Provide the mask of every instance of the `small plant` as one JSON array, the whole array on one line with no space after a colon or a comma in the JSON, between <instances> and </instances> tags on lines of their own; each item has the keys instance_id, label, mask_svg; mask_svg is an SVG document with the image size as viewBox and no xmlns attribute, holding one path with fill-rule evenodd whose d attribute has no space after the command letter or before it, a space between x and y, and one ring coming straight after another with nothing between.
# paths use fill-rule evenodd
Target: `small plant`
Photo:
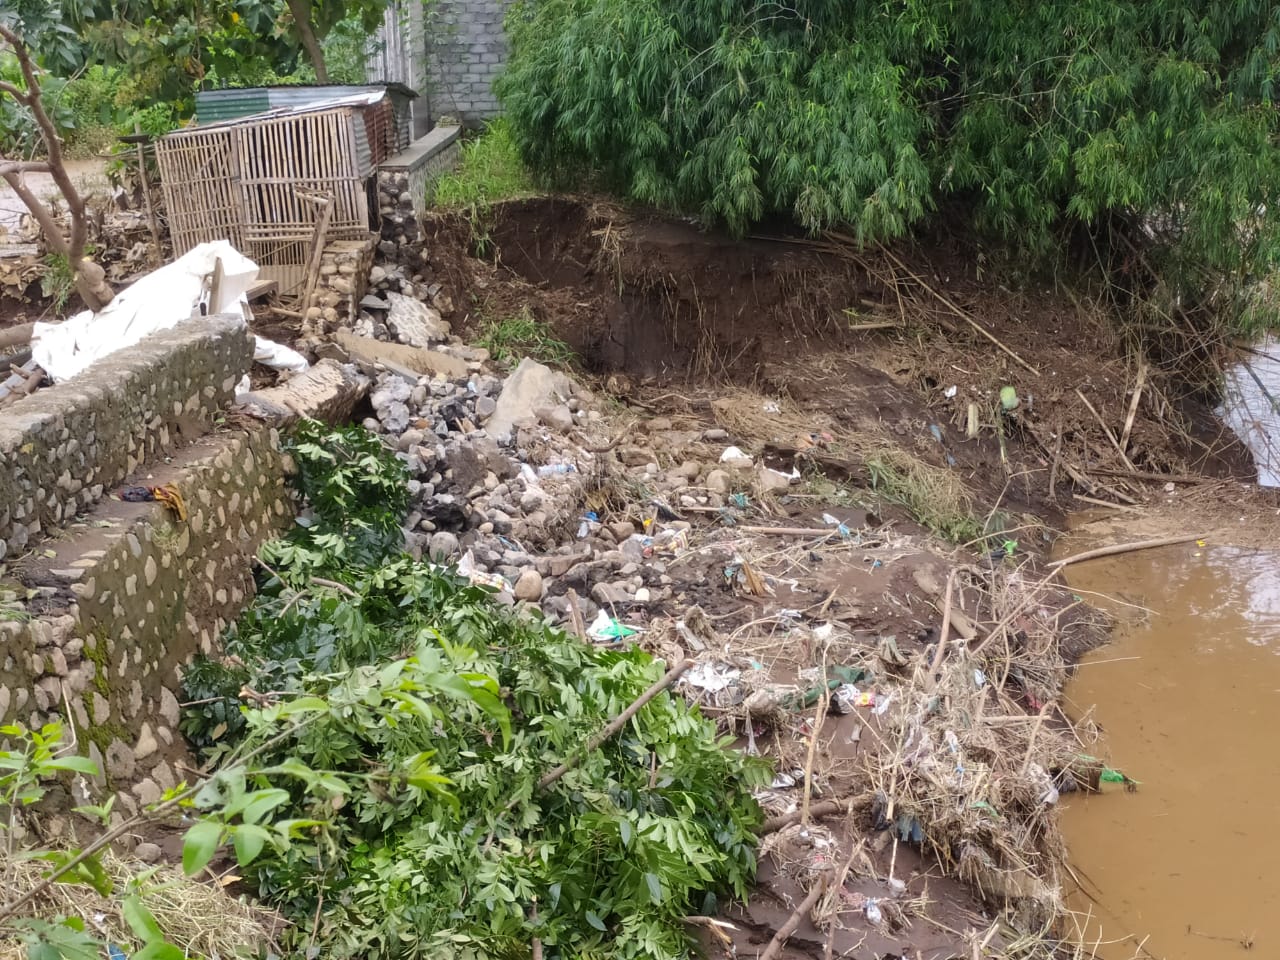
<instances>
[{"instance_id":1,"label":"small plant","mask_svg":"<svg viewBox=\"0 0 1280 960\"><path fill-rule=\"evenodd\" d=\"M75 289L75 279L66 256L58 253L50 253L45 256L43 261L45 269L41 277L41 294L50 300L56 313L62 313ZM92 248L86 247L86 255L92 256Z\"/></svg>"},{"instance_id":2,"label":"small plant","mask_svg":"<svg viewBox=\"0 0 1280 960\"><path fill-rule=\"evenodd\" d=\"M492 358L499 363L515 363L526 355L549 365L569 366L576 361L576 355L569 345L552 334L549 327L534 317L527 305L518 314L498 320L490 320L483 327L478 343L488 350Z\"/></svg>"},{"instance_id":3,"label":"small plant","mask_svg":"<svg viewBox=\"0 0 1280 960\"><path fill-rule=\"evenodd\" d=\"M935 467L899 451L881 451L878 455L868 458L867 465L871 475L872 486L885 500L902 506L920 524L938 536L955 544L965 544L981 540L987 534L983 521L975 514L972 500L960 481L944 468Z\"/></svg>"}]
</instances>

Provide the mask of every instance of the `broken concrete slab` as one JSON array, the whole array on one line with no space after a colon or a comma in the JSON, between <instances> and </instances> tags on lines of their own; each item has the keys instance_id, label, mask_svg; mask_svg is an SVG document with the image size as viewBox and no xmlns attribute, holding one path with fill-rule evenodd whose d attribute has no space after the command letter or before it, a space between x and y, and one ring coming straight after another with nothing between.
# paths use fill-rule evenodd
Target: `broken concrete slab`
<instances>
[{"instance_id":1,"label":"broken concrete slab","mask_svg":"<svg viewBox=\"0 0 1280 960\"><path fill-rule=\"evenodd\" d=\"M386 321L388 326L396 335L401 342L418 347L427 347L434 343L447 339L451 332L451 327L435 309L416 299L402 294L387 291L384 296L391 306Z\"/></svg>"},{"instance_id":2,"label":"broken concrete slab","mask_svg":"<svg viewBox=\"0 0 1280 960\"><path fill-rule=\"evenodd\" d=\"M465 378L468 372L466 362L458 358L444 353L410 345L390 343L366 337L361 337L341 329L335 335L334 339L355 361L373 365L379 365L398 373L409 373L415 376L431 376L442 375L451 380Z\"/></svg>"}]
</instances>

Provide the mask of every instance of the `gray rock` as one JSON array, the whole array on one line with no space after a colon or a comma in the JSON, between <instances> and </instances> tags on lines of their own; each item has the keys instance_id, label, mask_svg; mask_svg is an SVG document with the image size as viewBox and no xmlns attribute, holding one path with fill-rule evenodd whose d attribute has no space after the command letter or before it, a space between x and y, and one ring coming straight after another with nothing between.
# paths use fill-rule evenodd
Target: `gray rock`
<instances>
[{"instance_id":1,"label":"gray rock","mask_svg":"<svg viewBox=\"0 0 1280 960\"><path fill-rule=\"evenodd\" d=\"M565 375L526 357L504 384L495 409L486 426L492 437L509 437L513 435L516 423L530 416L531 411L541 407L552 406L568 398L574 391L573 382Z\"/></svg>"},{"instance_id":2,"label":"gray rock","mask_svg":"<svg viewBox=\"0 0 1280 960\"><path fill-rule=\"evenodd\" d=\"M134 849L133 853L136 858L145 863L151 864L159 861L162 855L162 850L160 846L154 843L148 842L141 842Z\"/></svg>"},{"instance_id":3,"label":"gray rock","mask_svg":"<svg viewBox=\"0 0 1280 960\"><path fill-rule=\"evenodd\" d=\"M595 583L591 589L591 596L594 601L602 606L622 605L629 604L632 598L625 586L619 583Z\"/></svg>"},{"instance_id":4,"label":"gray rock","mask_svg":"<svg viewBox=\"0 0 1280 960\"><path fill-rule=\"evenodd\" d=\"M447 339L451 332L450 324L442 319L438 312L424 303L402 294L387 291L386 298L390 305L386 323L400 341L418 347L428 347L433 343Z\"/></svg>"},{"instance_id":5,"label":"gray rock","mask_svg":"<svg viewBox=\"0 0 1280 960\"><path fill-rule=\"evenodd\" d=\"M376 410L394 402L404 403L410 400L413 388L404 380L397 376L390 376L382 379L370 396L370 402Z\"/></svg>"},{"instance_id":6,"label":"gray rock","mask_svg":"<svg viewBox=\"0 0 1280 960\"><path fill-rule=\"evenodd\" d=\"M530 567L523 570L514 586L514 595L517 600L536 602L541 600L544 587L542 576L534 569Z\"/></svg>"},{"instance_id":7,"label":"gray rock","mask_svg":"<svg viewBox=\"0 0 1280 960\"><path fill-rule=\"evenodd\" d=\"M550 429L564 434L573 427L574 421L572 413L566 404L553 405L555 406L539 407L534 411L539 421Z\"/></svg>"},{"instance_id":8,"label":"gray rock","mask_svg":"<svg viewBox=\"0 0 1280 960\"><path fill-rule=\"evenodd\" d=\"M476 400L474 408L477 418L483 421L492 416L497 411L497 401L489 396L479 396Z\"/></svg>"},{"instance_id":9,"label":"gray rock","mask_svg":"<svg viewBox=\"0 0 1280 960\"><path fill-rule=\"evenodd\" d=\"M459 554L460 548L458 537L453 533L446 531L441 531L433 534L430 539L428 547L428 552L431 559L436 560L447 560Z\"/></svg>"},{"instance_id":10,"label":"gray rock","mask_svg":"<svg viewBox=\"0 0 1280 960\"><path fill-rule=\"evenodd\" d=\"M710 442L726 442L729 438L728 432L719 428L713 428L705 431L702 435L703 440Z\"/></svg>"},{"instance_id":11,"label":"gray rock","mask_svg":"<svg viewBox=\"0 0 1280 960\"><path fill-rule=\"evenodd\" d=\"M761 465L756 469L755 480L757 488L765 492L774 493L783 492L790 487L791 479L784 474Z\"/></svg>"},{"instance_id":12,"label":"gray rock","mask_svg":"<svg viewBox=\"0 0 1280 960\"><path fill-rule=\"evenodd\" d=\"M729 474L723 470L716 469L709 472L705 481L705 485L710 492L723 496L727 496L732 492L733 482Z\"/></svg>"},{"instance_id":13,"label":"gray rock","mask_svg":"<svg viewBox=\"0 0 1280 960\"><path fill-rule=\"evenodd\" d=\"M615 540L619 542L624 541L635 534L636 530L635 525L629 521L618 521L607 524L607 528L613 536Z\"/></svg>"},{"instance_id":14,"label":"gray rock","mask_svg":"<svg viewBox=\"0 0 1280 960\"><path fill-rule=\"evenodd\" d=\"M410 418L408 407L403 402L392 402L378 410L382 430L389 434L400 434L407 429Z\"/></svg>"},{"instance_id":15,"label":"gray rock","mask_svg":"<svg viewBox=\"0 0 1280 960\"><path fill-rule=\"evenodd\" d=\"M396 445L397 449L402 452L409 452L413 448L421 444L425 436L423 431L416 429L407 429L402 432L397 440Z\"/></svg>"}]
</instances>

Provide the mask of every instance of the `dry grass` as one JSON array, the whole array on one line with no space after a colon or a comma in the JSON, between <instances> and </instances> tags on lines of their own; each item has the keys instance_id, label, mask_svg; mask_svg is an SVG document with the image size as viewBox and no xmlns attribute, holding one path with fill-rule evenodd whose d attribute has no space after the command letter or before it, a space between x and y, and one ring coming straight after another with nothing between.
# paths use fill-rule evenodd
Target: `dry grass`
<instances>
[{"instance_id":1,"label":"dry grass","mask_svg":"<svg viewBox=\"0 0 1280 960\"><path fill-rule=\"evenodd\" d=\"M177 869L167 866L157 868L107 852L102 855L102 864L119 895L129 889L134 877L147 878L135 884L145 906L150 910L169 941L191 956L212 960L254 955L263 947L273 946L277 932L287 923L279 915L260 906L242 903L220 886L183 877ZM58 917L79 917L87 930L109 942L119 945L127 955L142 945L123 918L120 896L103 897L85 885L54 884L35 901L28 916L48 920ZM8 893L33 888L49 869L46 862L0 856L0 888ZM15 939L0 937L0 960L26 960L27 948Z\"/></svg>"}]
</instances>

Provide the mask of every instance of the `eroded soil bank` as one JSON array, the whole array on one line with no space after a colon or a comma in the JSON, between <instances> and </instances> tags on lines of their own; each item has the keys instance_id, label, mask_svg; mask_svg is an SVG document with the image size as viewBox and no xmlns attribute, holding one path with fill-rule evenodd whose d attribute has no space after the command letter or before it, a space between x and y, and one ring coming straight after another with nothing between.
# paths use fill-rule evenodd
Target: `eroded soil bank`
<instances>
[{"instance_id":1,"label":"eroded soil bank","mask_svg":"<svg viewBox=\"0 0 1280 960\"><path fill-rule=\"evenodd\" d=\"M1253 476L1248 456L1202 404L1183 396L1175 379L1150 368L1142 376L1104 314L1049 290L1008 291L979 278L978 257L962 248L862 253L840 241L779 234L732 242L687 224L563 197L498 205L477 223L444 216L413 270L441 284L453 306L451 321L474 342L517 314L533 317L576 352L581 374L609 410L590 442L598 485L583 503L604 521L639 521L657 498L688 525L687 543L664 568L672 586L656 603L628 603L613 612L644 630L638 641L666 656L693 654L701 671L683 686L745 746L773 756L782 774L762 801L774 817L754 898L706 927L709 950L759 953L815 885L826 885L785 948L792 955L927 958L1069 956L1079 923L1065 908L1065 850L1058 827L1059 797L1099 786L1098 730L1062 707L1068 664L1106 638L1105 618L1081 602L1045 563L1065 515L1105 503L1107 516L1150 516L1164 533L1181 532L1193 514L1224 543L1274 509L1265 495L1240 482ZM753 463L728 481L710 476L732 445ZM997 397L1004 386L1017 391L1017 409L1003 412ZM795 477L779 483L760 464Z\"/></svg>"}]
</instances>

